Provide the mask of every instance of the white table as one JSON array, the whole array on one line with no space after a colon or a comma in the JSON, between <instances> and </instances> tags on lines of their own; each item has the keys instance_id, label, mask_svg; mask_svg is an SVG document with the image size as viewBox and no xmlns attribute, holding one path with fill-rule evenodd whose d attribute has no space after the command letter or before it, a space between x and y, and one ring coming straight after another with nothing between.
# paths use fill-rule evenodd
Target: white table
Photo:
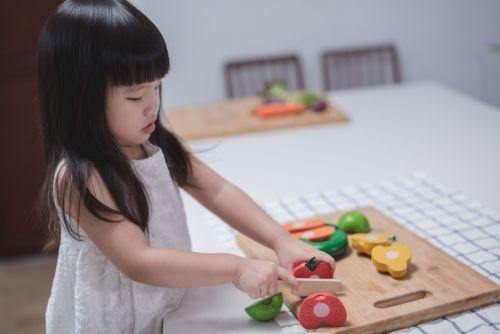
<instances>
[{"instance_id":1,"label":"white table","mask_svg":"<svg viewBox=\"0 0 500 334\"><path fill-rule=\"evenodd\" d=\"M339 125L325 125L251 134L220 139L191 142L194 152L213 147L210 151L197 155L205 162L260 202L301 194L406 175L416 170L422 170L443 183L461 190L467 195L500 213L500 110L484 104L436 83L425 82L401 85L336 92L330 95L333 102L348 114L350 122ZM273 322L260 324L250 321L243 309L252 303L251 299L229 284L220 286L189 289L181 307L166 317L165 333L281 333ZM222 250L204 217L204 208L183 193L194 251L215 252Z\"/></svg>"}]
</instances>

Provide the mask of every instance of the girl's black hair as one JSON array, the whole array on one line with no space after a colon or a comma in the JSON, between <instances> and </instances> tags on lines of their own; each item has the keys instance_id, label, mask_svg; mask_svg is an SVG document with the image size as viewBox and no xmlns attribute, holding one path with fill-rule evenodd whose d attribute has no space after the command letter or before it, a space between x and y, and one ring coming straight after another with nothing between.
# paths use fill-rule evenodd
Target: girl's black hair
<instances>
[{"instance_id":1,"label":"girl's black hair","mask_svg":"<svg viewBox=\"0 0 500 334\"><path fill-rule=\"evenodd\" d=\"M46 160L45 178L41 194L40 207L44 219L49 219L49 240L45 249L52 249L58 245L61 231L53 195L53 182L58 164L63 158L65 162L65 171L56 192L57 200L63 211L69 213L65 199L78 195L85 206L93 215L107 222L116 222L111 217L121 215L139 226L143 231L147 231L149 216L149 205L144 186L133 171L129 160L119 149L106 121L107 90L109 86L138 84L162 79L169 72L170 63L165 41L156 26L136 8L125 0L67 0L47 19L41 33L38 46L38 86ZM177 137L163 126L158 118L156 122L156 130L150 135L150 142L160 147L164 154L171 175L179 186L185 185L191 170L190 154ZM96 199L88 189L92 169L99 172L119 210L114 210ZM73 238L80 240L78 228L69 223L63 213L64 226Z\"/></svg>"}]
</instances>

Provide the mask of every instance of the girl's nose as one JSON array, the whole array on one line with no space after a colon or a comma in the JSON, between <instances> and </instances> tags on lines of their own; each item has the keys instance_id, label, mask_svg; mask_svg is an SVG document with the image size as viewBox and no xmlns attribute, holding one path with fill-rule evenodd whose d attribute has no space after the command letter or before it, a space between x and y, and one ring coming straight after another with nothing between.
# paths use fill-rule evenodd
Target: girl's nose
<instances>
[{"instance_id":1,"label":"girl's nose","mask_svg":"<svg viewBox=\"0 0 500 334\"><path fill-rule=\"evenodd\" d=\"M152 94L149 97L148 103L146 108L144 111L145 115L148 116L151 114L155 114L158 111L160 102L159 92L156 90L154 90Z\"/></svg>"}]
</instances>

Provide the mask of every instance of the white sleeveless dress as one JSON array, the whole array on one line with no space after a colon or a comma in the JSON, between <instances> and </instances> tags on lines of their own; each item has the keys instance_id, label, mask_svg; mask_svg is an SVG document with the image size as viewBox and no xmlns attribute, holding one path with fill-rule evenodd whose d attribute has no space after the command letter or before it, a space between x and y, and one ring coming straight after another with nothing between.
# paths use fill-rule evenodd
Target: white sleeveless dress
<instances>
[{"instance_id":1,"label":"white sleeveless dress","mask_svg":"<svg viewBox=\"0 0 500 334\"><path fill-rule=\"evenodd\" d=\"M62 214L60 207L56 205L61 225L61 242L59 250L55 275L45 315L47 334L58 333L161 333L163 316L178 307L186 289L155 287L132 281L120 272L99 250L80 227L81 241L75 240L70 236L61 220ZM144 185L150 201L149 242L151 246L187 250L191 250L191 243L182 201L180 197L178 188L171 177L161 149L147 141L144 146L149 156L142 160L131 160L131 164ZM67 215L69 223L77 225L76 221Z\"/></svg>"}]
</instances>

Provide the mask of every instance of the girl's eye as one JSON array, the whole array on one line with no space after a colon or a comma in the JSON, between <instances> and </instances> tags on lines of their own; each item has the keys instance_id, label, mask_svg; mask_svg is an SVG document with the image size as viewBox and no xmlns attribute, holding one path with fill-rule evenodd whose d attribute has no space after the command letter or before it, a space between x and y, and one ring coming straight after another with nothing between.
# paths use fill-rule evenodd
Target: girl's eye
<instances>
[{"instance_id":1,"label":"girl's eye","mask_svg":"<svg viewBox=\"0 0 500 334\"><path fill-rule=\"evenodd\" d=\"M136 97L138 98L131 97L127 97L128 100L136 102L140 101L144 98L142 97ZM155 90L159 90L160 86L160 84L154 87Z\"/></svg>"},{"instance_id":2,"label":"girl's eye","mask_svg":"<svg viewBox=\"0 0 500 334\"><path fill-rule=\"evenodd\" d=\"M128 97L130 98L126 98L129 100L134 101L136 102L141 100L142 98L143 97L134 98Z\"/></svg>"}]
</instances>

